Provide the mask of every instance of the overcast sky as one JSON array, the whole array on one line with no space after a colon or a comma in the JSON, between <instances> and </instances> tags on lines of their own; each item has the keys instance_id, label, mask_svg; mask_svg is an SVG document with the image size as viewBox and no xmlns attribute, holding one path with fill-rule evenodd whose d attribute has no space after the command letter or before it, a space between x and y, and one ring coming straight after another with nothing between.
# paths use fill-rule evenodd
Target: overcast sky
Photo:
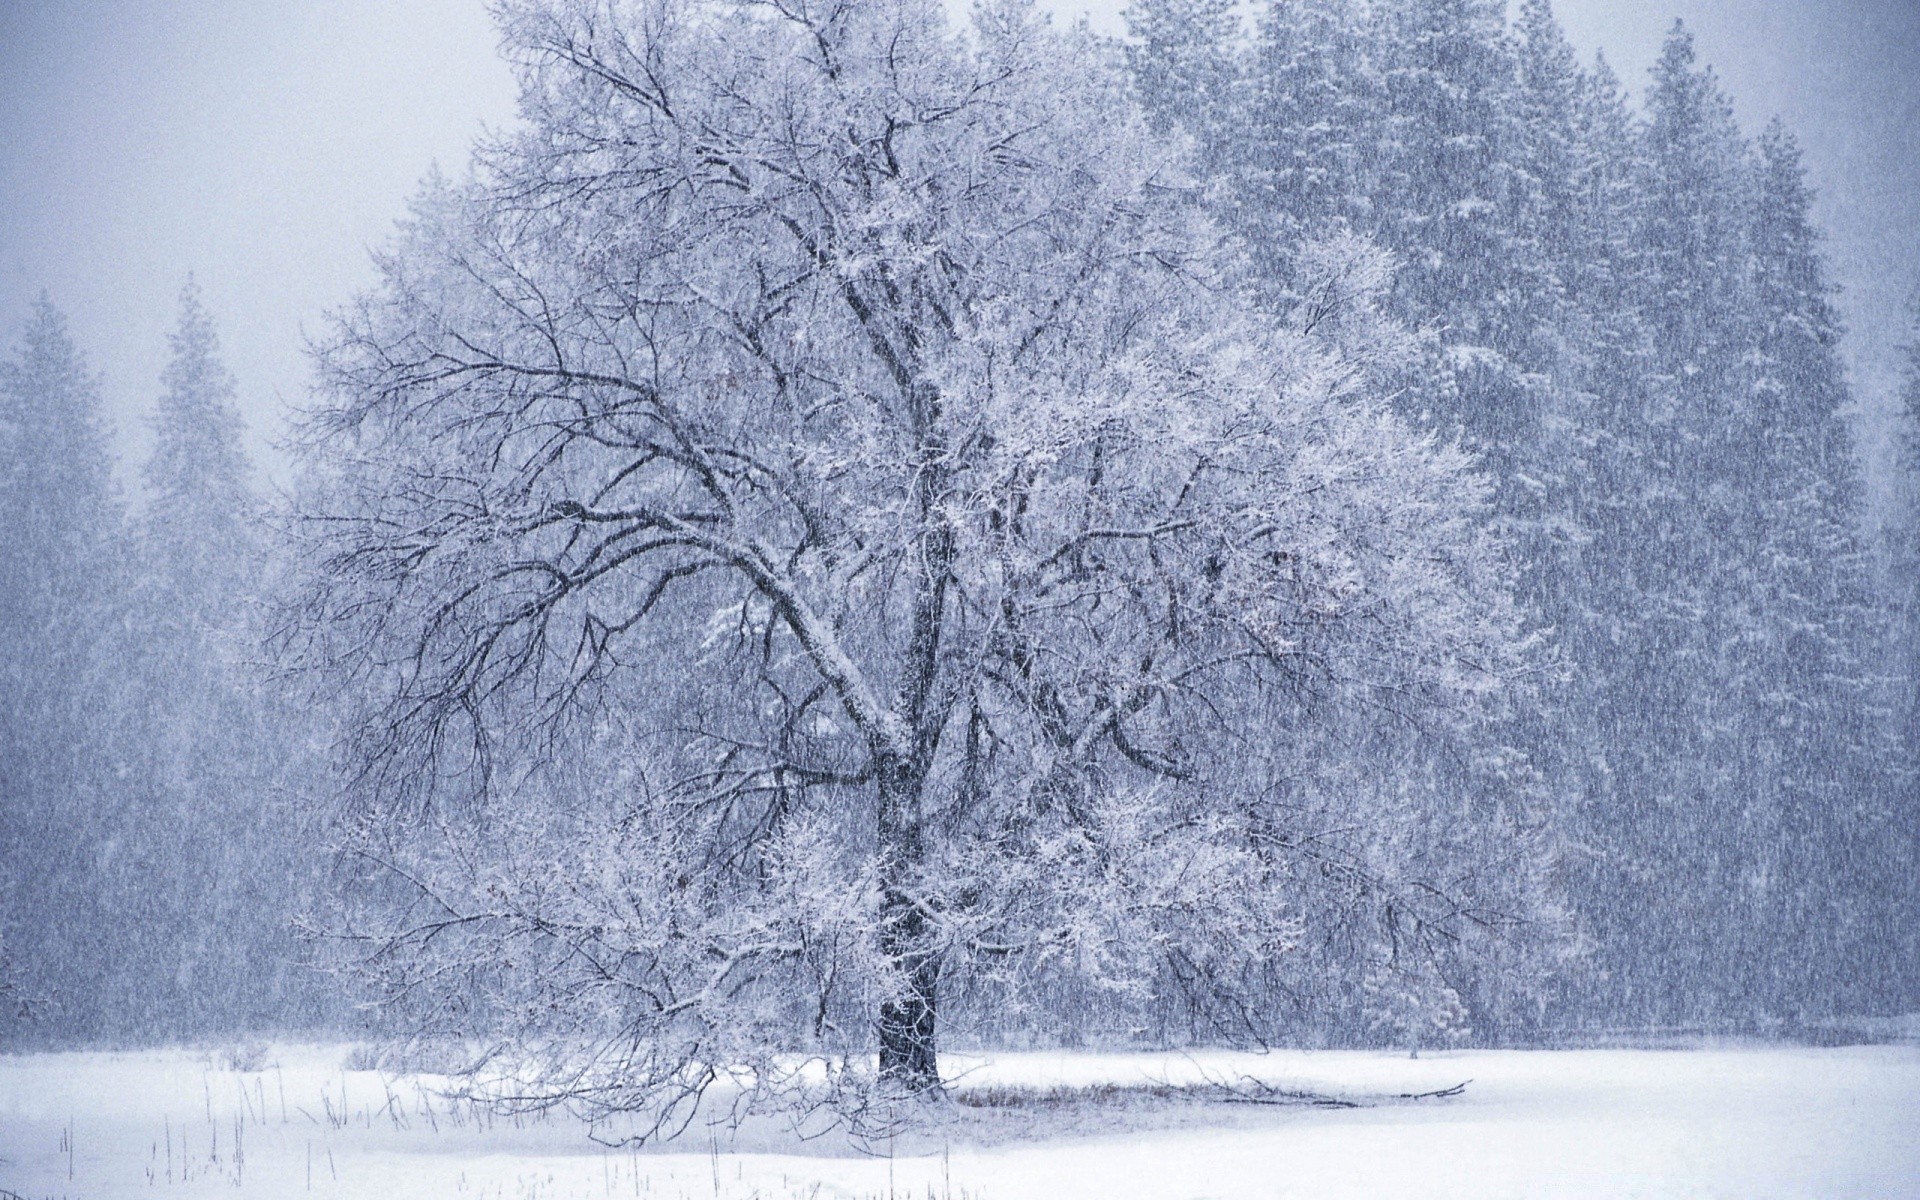
<instances>
[{"instance_id":1,"label":"overcast sky","mask_svg":"<svg viewBox=\"0 0 1920 1200\"><path fill-rule=\"evenodd\" d=\"M229 365L239 379L259 459L271 464L285 404L303 393L302 330L372 279L367 250L382 243L417 182L435 161L457 171L482 127L511 120L514 95L481 0L0 0L0 343L11 348L28 305L43 289L69 314L76 336L100 372L128 462L140 457L180 284L193 271L219 321ZM1676 15L1694 28L1703 59L1716 66L1750 132L1778 113L1802 136L1853 334L1848 352L1870 407L1888 406L1903 302L1920 278L1920 0L1560 0L1560 16L1584 54L1601 47L1635 91ZM1051 0L1059 13L1087 12L1115 32L1122 0Z\"/></svg>"}]
</instances>

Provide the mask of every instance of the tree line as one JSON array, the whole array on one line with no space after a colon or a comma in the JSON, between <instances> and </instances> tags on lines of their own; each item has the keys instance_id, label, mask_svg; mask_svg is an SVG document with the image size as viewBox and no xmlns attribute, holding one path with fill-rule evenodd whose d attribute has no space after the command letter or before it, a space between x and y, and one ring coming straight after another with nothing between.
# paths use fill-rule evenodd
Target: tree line
<instances>
[{"instance_id":1,"label":"tree line","mask_svg":"<svg viewBox=\"0 0 1920 1200\"><path fill-rule=\"evenodd\" d=\"M1560 672L1507 730L1555 792L1563 894L1581 917L1584 965L1558 991L1563 1010L1632 1024L1691 1025L1910 1003L1916 981L1910 870L1917 832L1913 738L1895 714L1911 671L1893 667L1890 594L1867 525L1833 296L1798 147L1779 121L1749 137L1683 25L1673 27L1635 109L1603 59L1582 68L1544 0L1520 3L1511 27L1493 0L1303 0L1259 6L1252 29L1219 0L1145 0L1133 10L1131 66L1147 110L1190 137L1206 174L1219 182L1214 211L1247 240L1276 299L1300 295L1297 246L1304 230L1350 228L1396 254L1395 313L1425 334L1438 371L1398 400L1410 418L1462 433L1483 455L1522 566L1521 592L1558 647Z\"/></svg>"},{"instance_id":2,"label":"tree line","mask_svg":"<svg viewBox=\"0 0 1920 1200\"><path fill-rule=\"evenodd\" d=\"M0 1021L6 1039L129 1042L328 1024L345 1012L310 969L292 925L325 873L310 803L323 726L309 720L263 677L259 613L270 561L263 503L251 488L233 380L221 364L212 317L189 281L151 417L155 445L140 474L145 503L132 511L118 485L98 382L51 302L36 304L0 377L0 673Z\"/></svg>"},{"instance_id":3,"label":"tree line","mask_svg":"<svg viewBox=\"0 0 1920 1200\"><path fill-rule=\"evenodd\" d=\"M501 10L525 117L462 180L426 186L369 292L338 315L296 436L298 481L277 511L250 491L234 396L198 293L184 293L136 512L117 494L97 386L51 305L34 310L0 382L0 977L8 1038L154 1039L348 1022L347 995L380 998L392 1027L516 1048L524 1085L615 1108L698 1094L700 1064L751 1062L772 1082L797 1049L874 1049L895 1082L925 1083L937 1040L1538 1041L1606 1027L1764 1029L1915 1006L1916 654L1913 541L1869 542L1829 281L1797 148L1778 123L1750 138L1676 26L1636 109L1603 63L1581 67L1542 0L1376 2L1139 0L1124 44L1051 28L1023 4L985 4L963 49L931 5L833 9L527 1ZM356 966L352 990L313 967Z\"/></svg>"}]
</instances>

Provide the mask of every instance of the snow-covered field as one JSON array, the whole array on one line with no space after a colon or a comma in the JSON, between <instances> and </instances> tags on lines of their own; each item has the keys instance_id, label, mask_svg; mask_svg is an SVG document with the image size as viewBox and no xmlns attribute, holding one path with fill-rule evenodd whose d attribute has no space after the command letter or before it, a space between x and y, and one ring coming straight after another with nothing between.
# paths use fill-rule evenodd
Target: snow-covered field
<instances>
[{"instance_id":1,"label":"snow-covered field","mask_svg":"<svg viewBox=\"0 0 1920 1200\"><path fill-rule=\"evenodd\" d=\"M1920 1197L1920 1046L1823 1049L1742 1046L1712 1049L1440 1053L1419 1058L1350 1052L1177 1055L1006 1055L948 1060L975 1096L1029 1088L1053 1100L982 1111L963 1104L947 1129L868 1155L834 1135L807 1141L765 1125L735 1135L697 1125L663 1150L601 1149L569 1118L495 1120L420 1091L417 1080L346 1069L347 1047L274 1046L262 1071L225 1070L221 1055L186 1051L0 1056L0 1194L109 1200L119 1197L496 1197L502 1200L885 1197L984 1200L1163 1197L1437 1198L1570 1197ZM1243 1077L1369 1101L1351 1109L1157 1101L1097 1090L1064 1102L1057 1090L1104 1084L1180 1084ZM1458 1097L1410 1101L1387 1099L1469 1081Z\"/></svg>"}]
</instances>

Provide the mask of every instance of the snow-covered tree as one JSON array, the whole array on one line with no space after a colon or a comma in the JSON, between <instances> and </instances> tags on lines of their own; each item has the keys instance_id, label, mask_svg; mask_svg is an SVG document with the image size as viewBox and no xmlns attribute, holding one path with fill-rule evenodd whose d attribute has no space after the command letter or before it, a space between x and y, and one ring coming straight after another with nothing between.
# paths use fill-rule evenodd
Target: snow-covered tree
<instances>
[{"instance_id":1,"label":"snow-covered tree","mask_svg":"<svg viewBox=\"0 0 1920 1200\"><path fill-rule=\"evenodd\" d=\"M1897 826L1907 831L1909 838L1920 838L1920 291L1908 300L1907 338L1901 349L1900 393L1902 510L1891 524L1888 591L1893 601L1891 670L1898 685L1894 693L1895 742L1900 748L1893 765L1896 773L1892 809ZM1904 929L1904 967L1907 995L1920 991L1920 929ZM1908 896L1903 911L1911 912L1920 901L1920 881L1907 871Z\"/></svg>"},{"instance_id":2,"label":"snow-covered tree","mask_svg":"<svg viewBox=\"0 0 1920 1200\"><path fill-rule=\"evenodd\" d=\"M119 741L129 748L113 835L119 862L93 885L115 914L97 933L96 993L105 999L93 1032L126 1036L183 1037L231 1029L301 1028L314 1018L314 978L300 970L292 921L315 870L316 842L302 837L291 800L305 723L260 679L258 609L265 560L232 378L221 361L212 317L191 280L184 289L153 416L154 450L142 468L147 500L135 522L126 604L127 645L118 665L112 699Z\"/></svg>"},{"instance_id":3,"label":"snow-covered tree","mask_svg":"<svg viewBox=\"0 0 1920 1200\"><path fill-rule=\"evenodd\" d=\"M77 679L85 670L72 662L31 663L36 656L58 656L78 651L77 628L95 617L94 607L118 560L115 540L122 514L113 479L108 430L95 379L69 335L63 315L44 297L34 308L24 328L15 358L0 369L0 442L6 453L5 472L0 477L0 505L4 505L4 616L10 629L8 661L18 669L44 668ZM8 689L31 709L18 689Z\"/></svg>"},{"instance_id":4,"label":"snow-covered tree","mask_svg":"<svg viewBox=\"0 0 1920 1200\"><path fill-rule=\"evenodd\" d=\"M1767 914L1752 924L1750 961L1773 958L1767 1007L1790 1014L1818 993L1822 975L1847 1007L1863 1011L1895 1000L1898 956L1884 950L1908 939L1895 894L1915 845L1911 828L1891 811L1899 746L1894 736L1889 679L1876 659L1887 634L1863 525L1864 487L1845 410L1852 400L1839 354L1840 330L1798 146L1777 120L1758 140L1750 221L1753 282L1751 346L1743 361L1751 447L1738 464L1751 477L1754 508L1737 589L1751 598L1751 616L1740 640L1753 728L1771 731L1758 752L1747 755L1742 791L1774 835L1746 839L1766 848L1742 854L1741 900ZM1780 935L1783 929L1814 931L1798 937Z\"/></svg>"},{"instance_id":5,"label":"snow-covered tree","mask_svg":"<svg viewBox=\"0 0 1920 1200\"><path fill-rule=\"evenodd\" d=\"M1381 177L1376 223L1385 243L1401 255L1406 265L1399 286L1413 319L1445 324L1450 344L1483 349L1499 348L1506 274L1492 276L1476 267L1511 250L1499 217L1514 186L1508 166L1512 126L1513 69L1504 34L1503 5L1495 0L1398 0L1371 8L1370 44L1381 82L1384 110L1376 151ZM1495 428L1506 413L1468 411L1470 428Z\"/></svg>"},{"instance_id":6,"label":"snow-covered tree","mask_svg":"<svg viewBox=\"0 0 1920 1200\"><path fill-rule=\"evenodd\" d=\"M1519 565L1517 598L1556 641L1559 662L1525 710L1480 745L1513 748L1546 795L1569 846L1562 875L1589 934L1588 970L1570 973L1563 1021L1746 1022L1886 1002L1912 951L1867 951L1892 945L1901 835L1885 684L1871 648L1883 641L1865 566L1859 472L1843 421L1846 386L1834 348L1839 336L1797 153L1781 129L1749 143L1683 25L1669 34L1640 114L1630 110L1604 61L1582 71L1545 0L1523 0L1505 30L1499 6L1471 0L1277 0L1264 6L1219 131L1175 89L1140 88L1166 124L1189 128L1218 178L1212 208L1249 245L1256 294L1278 312L1298 301L1294 255L1316 222L1339 221L1395 253L1402 264L1395 311L1425 336L1434 369L1412 372L1398 392L1400 412L1425 426L1465 431L1495 485L1494 508ZM1197 62L1198 21L1187 38L1136 36L1134 71L1145 72L1163 42ZM1511 792L1517 780L1483 774L1442 790Z\"/></svg>"},{"instance_id":7,"label":"snow-covered tree","mask_svg":"<svg viewBox=\"0 0 1920 1200\"><path fill-rule=\"evenodd\" d=\"M1237 85L1240 17L1234 0L1137 0L1126 9L1127 22L1137 44L1130 47L1134 79L1153 126L1162 134L1179 128L1203 141L1203 155L1231 138L1238 105L1234 94Z\"/></svg>"},{"instance_id":8,"label":"snow-covered tree","mask_svg":"<svg viewBox=\"0 0 1920 1200\"><path fill-rule=\"evenodd\" d=\"M1397 780L1359 773L1302 807L1324 710L1358 710L1447 739L1473 726L1526 654L1483 484L1459 449L1412 432L1390 411L1385 383L1411 367L1413 343L1380 309L1392 278L1380 253L1349 237L1314 253L1312 298L1283 319L1248 302L1242 265L1205 218L1174 146L1151 132L1092 41L1052 32L1024 3L982 5L970 40L947 29L931 0L840 7L550 0L503 7L526 127L485 147L468 182L428 188L372 291L347 310L320 354L325 396L305 420L304 581L290 610L287 651L351 707L355 853L387 901L366 958L449 1032L505 1031L517 1094L609 1108L669 1105L740 1065L764 1088L791 1077L792 1051L878 1051L879 1078L907 1090L935 1086L941 996L1018 1004L1021 980L1069 981L1125 1010L1179 998L1217 1028L1258 1033L1273 969L1307 936L1300 898L1337 879L1406 972L1461 927L1513 919L1477 864L1387 836L1356 853L1314 823L1334 807L1365 818L1392 811ZM1451 845L1513 841L1524 815L1459 808L1436 824Z\"/></svg>"},{"instance_id":9,"label":"snow-covered tree","mask_svg":"<svg viewBox=\"0 0 1920 1200\"><path fill-rule=\"evenodd\" d=\"M108 430L95 380L53 304L43 299L31 310L14 357L0 366L0 629L0 926L25 992L42 998L39 1015L58 1022L62 1013L89 1010L95 999L83 985L90 963L71 951L97 923L98 896L90 886L113 810L115 753L102 719L119 648L122 511L113 482Z\"/></svg>"},{"instance_id":10,"label":"snow-covered tree","mask_svg":"<svg viewBox=\"0 0 1920 1200\"><path fill-rule=\"evenodd\" d=\"M257 612L263 554L253 527L231 379L220 365L210 317L189 285L157 408L155 452L144 473L151 498L133 521L122 523L97 390L56 311L44 304L32 314L19 355L1 374L0 464L4 464L0 663L0 879L6 886L3 937L17 1003L0 1009L0 1031L38 1039L171 1039L239 1029L309 1026L326 1009L312 977L300 971L291 918L316 870L313 840L300 836L288 798L307 725L259 682Z\"/></svg>"},{"instance_id":11,"label":"snow-covered tree","mask_svg":"<svg viewBox=\"0 0 1920 1200\"><path fill-rule=\"evenodd\" d=\"M1908 749L1905 766L1909 769L1920 768L1920 291L1908 300L1908 334L1902 352L1899 401L1902 421L1901 440L1905 509L1893 562L1892 589L1899 612L1901 648L1897 670L1902 670L1907 686L1901 702L1901 739Z\"/></svg>"},{"instance_id":12,"label":"snow-covered tree","mask_svg":"<svg viewBox=\"0 0 1920 1200\"><path fill-rule=\"evenodd\" d=\"M1260 15L1244 86L1245 121L1235 131L1236 161L1212 166L1234 170L1232 223L1242 231L1266 287L1280 293L1293 286L1292 257L1301 245L1325 238L1332 229L1366 230L1371 225L1371 153L1383 115L1380 82L1369 61L1358 9L1350 0L1299 0L1273 5Z\"/></svg>"},{"instance_id":13,"label":"snow-covered tree","mask_svg":"<svg viewBox=\"0 0 1920 1200\"><path fill-rule=\"evenodd\" d=\"M248 480L249 467L241 441L243 422L236 407L235 382L220 360L212 317L204 306L198 286L191 279L181 293L179 322L169 339L171 356L162 376L163 391L154 411L155 450L142 469L148 496L142 519L143 539L152 557L151 565L191 611L180 613L183 619L197 618L208 605L231 605L253 589L247 574L258 553L250 523L255 504Z\"/></svg>"}]
</instances>

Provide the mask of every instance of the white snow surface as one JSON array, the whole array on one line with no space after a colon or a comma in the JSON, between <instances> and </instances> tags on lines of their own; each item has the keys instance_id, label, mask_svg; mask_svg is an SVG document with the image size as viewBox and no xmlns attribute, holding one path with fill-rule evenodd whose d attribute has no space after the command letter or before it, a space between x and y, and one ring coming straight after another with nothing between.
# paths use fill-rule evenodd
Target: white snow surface
<instances>
[{"instance_id":1,"label":"white snow surface","mask_svg":"<svg viewBox=\"0 0 1920 1200\"><path fill-rule=\"evenodd\" d=\"M602 1148L569 1116L489 1120L432 1092L432 1079L350 1070L347 1046L273 1046L262 1071L229 1071L220 1052L174 1051L0 1056L0 1194L109 1200L118 1197L498 1197L502 1200L899 1197L903 1200L1036 1200L1210 1197L1314 1198L1768 1197L1920 1197L1920 1046L1825 1048L1738 1045L1680 1050L1464 1051L1408 1056L1355 1052L947 1055L960 1092L1248 1079L1367 1101L1349 1109L1116 1099L1111 1093L969 1114L909 1140L863 1154L838 1133L804 1140L773 1122L735 1130L696 1122L677 1142L643 1150ZM1393 1098L1470 1081L1458 1097L1411 1101Z\"/></svg>"}]
</instances>

